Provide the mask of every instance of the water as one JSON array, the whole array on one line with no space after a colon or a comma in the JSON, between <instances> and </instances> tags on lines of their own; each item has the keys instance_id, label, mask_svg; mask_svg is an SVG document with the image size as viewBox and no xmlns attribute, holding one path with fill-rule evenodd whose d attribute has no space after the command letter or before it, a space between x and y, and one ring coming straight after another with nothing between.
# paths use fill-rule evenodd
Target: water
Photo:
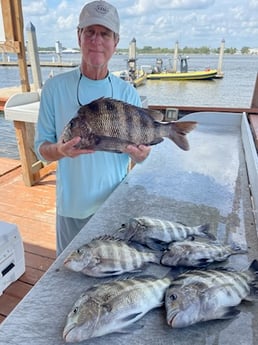
<instances>
[{"instance_id":1,"label":"water","mask_svg":"<svg viewBox=\"0 0 258 345\"><path fill-rule=\"evenodd\" d=\"M141 86L137 90L141 96L147 96L149 105L188 106L240 107L247 108L250 106L253 94L254 87L258 70L258 56L225 55L223 61L224 78L204 81L154 81L147 80L146 84ZM0 157L7 157L19 159L14 130L13 123L4 120L3 114L0 114ZM202 70L208 67L212 68L217 68L218 62L218 56L214 55L192 55L188 59L189 70ZM19 71L17 67L0 67L0 88L5 87L16 86L20 84ZM155 65L156 58L162 58L165 67L171 60L171 56L167 55L139 55L137 61L138 68L142 65ZM126 68L127 55L114 55L110 62L109 66L111 71L122 70ZM43 81L47 79L51 73L58 74L70 68L63 68L41 67ZM66 54L62 56L62 61L66 61L80 63L80 54ZM40 54L40 61L52 61L56 56L49 54ZM29 78L32 83L31 71L29 67Z\"/></svg>"}]
</instances>

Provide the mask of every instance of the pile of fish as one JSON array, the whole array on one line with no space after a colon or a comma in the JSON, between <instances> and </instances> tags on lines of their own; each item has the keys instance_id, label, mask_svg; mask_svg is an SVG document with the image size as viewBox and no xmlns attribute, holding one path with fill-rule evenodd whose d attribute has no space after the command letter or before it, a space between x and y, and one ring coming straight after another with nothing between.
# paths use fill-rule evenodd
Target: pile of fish
<instances>
[{"instance_id":1,"label":"pile of fish","mask_svg":"<svg viewBox=\"0 0 258 345\"><path fill-rule=\"evenodd\" d=\"M131 219L114 233L117 235L96 238L74 251L65 259L64 264L70 270L94 277L109 277L126 274L111 281L95 285L88 289L75 303L67 317L63 333L63 337L66 342L77 342L115 332L128 332L137 328L136 321L143 317L146 313L155 308L165 305L167 324L171 328L185 327L201 321L232 318L240 312L236 307L244 300L251 300L257 296L258 288L258 261L254 260L248 269L243 271L236 271L232 269L220 268L209 269L207 266L214 262L221 262L225 260L231 255L247 253L236 245L224 245L216 242L214 235L209 232L209 226L205 224L192 227L171 221L147 217L141 217ZM145 266L150 264L171 266L169 273L164 277L128 276L129 273L141 272ZM182 267L180 275L174 268Z\"/></svg>"}]
</instances>

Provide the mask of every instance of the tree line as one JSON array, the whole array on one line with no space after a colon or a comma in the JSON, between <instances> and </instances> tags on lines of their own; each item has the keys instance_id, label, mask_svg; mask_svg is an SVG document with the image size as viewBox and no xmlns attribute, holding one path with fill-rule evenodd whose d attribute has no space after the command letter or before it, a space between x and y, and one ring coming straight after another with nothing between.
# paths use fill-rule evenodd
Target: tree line
<instances>
[{"instance_id":1,"label":"tree line","mask_svg":"<svg viewBox=\"0 0 258 345\"><path fill-rule=\"evenodd\" d=\"M206 46L204 46L197 48L190 47L186 46L186 47L178 49L178 53L181 54L218 54L220 51L220 47L216 48L210 48ZM174 49L155 47L157 48L150 46L145 46L142 48L137 48L136 51L139 54L174 54ZM39 52L55 52L55 47L38 47ZM232 47L230 48L225 48L224 51L225 54L234 54L238 52L238 49ZM128 54L128 48L118 48L116 53L127 54ZM248 54L250 48L248 47L241 47L243 48L239 51L243 54ZM72 48L75 50L80 50L77 48ZM67 49L64 46L63 49Z\"/></svg>"}]
</instances>

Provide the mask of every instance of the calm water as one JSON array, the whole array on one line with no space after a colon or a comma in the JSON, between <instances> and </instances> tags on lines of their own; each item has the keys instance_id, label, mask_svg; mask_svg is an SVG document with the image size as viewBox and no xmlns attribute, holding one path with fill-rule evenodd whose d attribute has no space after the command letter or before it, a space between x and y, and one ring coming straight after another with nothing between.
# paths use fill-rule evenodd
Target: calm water
<instances>
[{"instance_id":1,"label":"calm water","mask_svg":"<svg viewBox=\"0 0 258 345\"><path fill-rule=\"evenodd\" d=\"M237 55L233 56L224 56L222 69L224 72L224 78L208 81L147 81L145 85L141 86L137 89L140 95L147 96L148 104L166 105L173 106L181 105L194 106L238 107L249 107L252 99L253 91L258 70L258 56L244 56ZM13 124L4 120L2 113L0 116L0 157L19 158L13 126ZM202 70L208 67L213 68L217 68L218 62L218 56L210 55L197 56L193 55L188 59L189 70ZM20 81L18 68L14 67L0 67L0 88L19 85ZM167 55L139 55L137 62L139 68L142 65L155 65L155 61L157 57L162 58L165 66L169 64L171 57ZM112 71L125 69L127 56L123 55L115 55L112 59L110 65L110 70ZM65 68L58 68L44 67L42 70L42 80L46 80L51 73L56 74L66 70ZM67 55L62 56L62 61L80 62L80 54ZM43 54L39 57L41 61L46 60L52 61L55 57L50 55ZM30 81L32 82L31 72L29 68L29 73Z\"/></svg>"}]
</instances>

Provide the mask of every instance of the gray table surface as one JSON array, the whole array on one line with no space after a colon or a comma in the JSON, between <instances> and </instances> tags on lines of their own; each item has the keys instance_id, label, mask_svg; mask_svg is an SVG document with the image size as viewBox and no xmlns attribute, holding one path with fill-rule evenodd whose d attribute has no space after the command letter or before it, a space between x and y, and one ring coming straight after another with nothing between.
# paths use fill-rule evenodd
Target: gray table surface
<instances>
[{"instance_id":1,"label":"gray table surface","mask_svg":"<svg viewBox=\"0 0 258 345\"><path fill-rule=\"evenodd\" d=\"M205 118L199 114L194 117L199 123L197 129L188 135L191 147L191 151L185 152L179 149L168 139L153 148L151 154L145 162L135 167L68 247L57 259L41 279L2 324L0 328L0 345L63 345L62 333L66 317L72 306L81 293L93 284L104 282L106 279L89 278L84 275L66 270L63 266L63 261L69 252L99 235L112 233L131 217L148 216L177 221L190 225L210 223L212 233L221 241L228 243L235 242L248 249L248 254L233 256L223 264L240 270L246 268L253 259L258 257L258 242L252 209L240 129L238 120L232 124L228 114L221 116L219 123L212 121L210 125L205 122L210 116L206 114ZM217 345L244 344L253 345L258 344L258 304L242 305L239 317L225 321L218 320L198 324L182 329L171 329L166 325L164 308L159 308L152 311L139 321L145 327L129 334L112 334L81 342L81 344L110 344L115 345L130 344ZM148 266L144 273L153 273L161 277L165 275L169 268L153 265Z\"/></svg>"}]
</instances>

